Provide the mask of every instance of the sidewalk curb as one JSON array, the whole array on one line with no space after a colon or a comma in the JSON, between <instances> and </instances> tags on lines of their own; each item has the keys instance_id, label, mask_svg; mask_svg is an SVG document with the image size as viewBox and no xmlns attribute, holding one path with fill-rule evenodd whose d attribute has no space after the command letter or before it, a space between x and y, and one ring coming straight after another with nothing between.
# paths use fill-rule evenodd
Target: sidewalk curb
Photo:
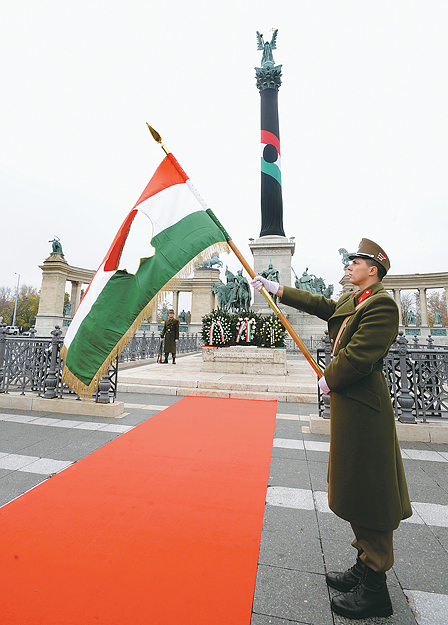
<instances>
[{"instance_id":1,"label":"sidewalk curb","mask_svg":"<svg viewBox=\"0 0 448 625\"><path fill-rule=\"evenodd\" d=\"M448 425L443 425L423 423L409 424L400 423L396 421L396 427L398 439L403 441L427 442L444 444L448 443ZM330 435L330 419L325 419L317 415L310 415L310 433L317 434Z\"/></svg>"},{"instance_id":2,"label":"sidewalk curb","mask_svg":"<svg viewBox=\"0 0 448 625\"><path fill-rule=\"evenodd\" d=\"M117 402L106 404L101 404L90 401L85 401L67 398L61 399L57 398L51 399L27 395L16 395L10 393L6 394L0 394L0 408L6 408L56 413L88 416L107 417L119 417L123 415L124 411L124 402Z\"/></svg>"}]
</instances>

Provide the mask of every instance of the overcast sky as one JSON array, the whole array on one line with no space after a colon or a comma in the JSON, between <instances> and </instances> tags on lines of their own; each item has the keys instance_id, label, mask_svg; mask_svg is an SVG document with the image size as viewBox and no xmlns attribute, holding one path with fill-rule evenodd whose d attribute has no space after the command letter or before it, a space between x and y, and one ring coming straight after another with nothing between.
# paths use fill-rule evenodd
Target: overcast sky
<instances>
[{"instance_id":1,"label":"overcast sky","mask_svg":"<svg viewBox=\"0 0 448 625\"><path fill-rule=\"evenodd\" d=\"M308 0L227 0L221 3L199 0L162 2L151 0L3 0L0 5L1 95L0 136L0 286L15 286L19 272L21 283L41 287L40 265L51 251L50 240L59 236L68 263L96 270L119 227L164 156L146 128L145 121L154 126L249 261L253 262L247 241L260 233L260 114L254 67L261 64L261 52L257 51L256 30L271 38L271 28L279 28L274 61L283 65L283 83L279 92L279 108L285 233L297 241L292 265L299 276L305 269L337 285L344 273L338 249L356 250L361 237L373 238L391 257L391 274L448 271L448 2L430 0ZM235 257L221 258L234 271L240 268ZM144 224L137 233L147 237Z\"/></svg>"}]
</instances>

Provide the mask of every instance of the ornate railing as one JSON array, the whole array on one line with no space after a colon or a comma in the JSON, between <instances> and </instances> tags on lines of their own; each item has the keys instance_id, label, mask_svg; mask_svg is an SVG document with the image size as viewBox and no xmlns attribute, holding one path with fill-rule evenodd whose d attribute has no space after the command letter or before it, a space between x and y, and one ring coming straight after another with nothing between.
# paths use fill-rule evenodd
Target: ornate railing
<instances>
[{"instance_id":1,"label":"ornate railing","mask_svg":"<svg viewBox=\"0 0 448 625\"><path fill-rule=\"evenodd\" d=\"M435 346L431 335L427 340L427 345L420 345L418 336L413 337L412 346L401 330L396 342L392 346L384 360L384 372L390 393L396 418L401 422L408 423L426 422L428 418L448 418L448 346ZM323 341L324 347L317 350L317 362L324 369L332 359L330 342L326 331ZM319 413L326 418L330 418L329 409L330 397L322 394L318 389Z\"/></svg>"},{"instance_id":2,"label":"ornate railing","mask_svg":"<svg viewBox=\"0 0 448 625\"><path fill-rule=\"evenodd\" d=\"M29 337L6 335L6 324L0 324L0 393L19 392L24 395L26 391L34 392L39 396L47 398L60 398L67 394L75 395L62 379L64 363L60 356L60 352L63 342L62 333L58 325L51 333L51 338L35 337L36 331L32 329ZM108 403L116 398L118 375L118 361L150 359L156 357L160 349L160 337L152 333L149 337L144 332L142 337L134 336L110 368L108 372L99 382L93 398L97 403ZM182 333L177 345L177 353L184 353L201 350L200 334Z\"/></svg>"},{"instance_id":3,"label":"ornate railing","mask_svg":"<svg viewBox=\"0 0 448 625\"><path fill-rule=\"evenodd\" d=\"M309 339L301 339L309 351L316 354L317 349L322 346L322 337L317 337L315 338L311 336ZM285 337L285 341L287 353L295 353L300 354L301 352L299 348L292 338L286 333Z\"/></svg>"},{"instance_id":4,"label":"ornate railing","mask_svg":"<svg viewBox=\"0 0 448 625\"><path fill-rule=\"evenodd\" d=\"M71 395L76 396L70 388L62 381L62 374L64 363L60 356L60 352L63 342L61 330L58 325L51 333L51 338L36 337L35 328L31 329L29 337L16 336L12 337L5 334L5 324L0 324L0 393L8 393L12 391L20 391L23 396L27 390L35 393L39 396L50 399ZM95 391L93 398L96 402L103 403L114 401L116 396L118 363L114 362L108 372L100 381Z\"/></svg>"},{"instance_id":5,"label":"ornate railing","mask_svg":"<svg viewBox=\"0 0 448 625\"><path fill-rule=\"evenodd\" d=\"M148 335L145 330L142 336L134 336L120 354L119 358L119 362L134 361L157 357L160 351L162 339L159 335L153 332ZM176 350L177 354L193 352L201 350L202 343L200 334L182 332L178 341Z\"/></svg>"}]
</instances>

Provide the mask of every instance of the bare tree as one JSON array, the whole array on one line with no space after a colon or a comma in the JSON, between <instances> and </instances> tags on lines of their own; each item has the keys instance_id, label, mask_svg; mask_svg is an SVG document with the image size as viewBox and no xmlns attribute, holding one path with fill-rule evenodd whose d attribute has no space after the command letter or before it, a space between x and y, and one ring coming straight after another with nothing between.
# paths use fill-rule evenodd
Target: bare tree
<instances>
[{"instance_id":1,"label":"bare tree","mask_svg":"<svg viewBox=\"0 0 448 625\"><path fill-rule=\"evenodd\" d=\"M433 326L435 322L435 312L438 311L441 316L441 324L446 327L448 324L447 303L445 290L435 290L428 294L427 298L428 320L430 326Z\"/></svg>"},{"instance_id":2,"label":"bare tree","mask_svg":"<svg viewBox=\"0 0 448 625\"><path fill-rule=\"evenodd\" d=\"M408 315L411 310L416 316L416 306L414 294L410 292L404 292L402 291L400 295L401 302L402 316L402 325L408 326Z\"/></svg>"}]
</instances>

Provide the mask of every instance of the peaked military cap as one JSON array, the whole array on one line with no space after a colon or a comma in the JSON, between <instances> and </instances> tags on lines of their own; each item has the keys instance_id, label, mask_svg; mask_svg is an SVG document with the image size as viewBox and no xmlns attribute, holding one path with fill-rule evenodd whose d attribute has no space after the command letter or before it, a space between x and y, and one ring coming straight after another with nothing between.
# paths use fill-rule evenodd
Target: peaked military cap
<instances>
[{"instance_id":1,"label":"peaked military cap","mask_svg":"<svg viewBox=\"0 0 448 625\"><path fill-rule=\"evenodd\" d=\"M349 255L348 258L352 260L357 257L368 258L375 261L382 266L387 272L390 268L390 263L389 259L387 255L381 247L371 240L363 237L359 245L358 251Z\"/></svg>"}]
</instances>

